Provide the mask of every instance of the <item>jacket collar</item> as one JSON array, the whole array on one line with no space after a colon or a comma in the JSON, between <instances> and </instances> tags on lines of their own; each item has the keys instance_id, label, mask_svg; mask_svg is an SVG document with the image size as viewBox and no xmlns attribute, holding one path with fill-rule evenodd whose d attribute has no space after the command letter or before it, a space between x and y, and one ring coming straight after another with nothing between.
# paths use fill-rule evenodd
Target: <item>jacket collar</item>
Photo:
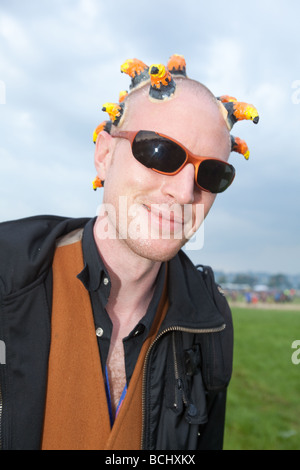
<instances>
[{"instance_id":1,"label":"jacket collar","mask_svg":"<svg viewBox=\"0 0 300 470\"><path fill-rule=\"evenodd\" d=\"M219 327L225 322L214 303L210 295L203 279L203 274L197 270L189 258L181 250L173 259L169 261L167 270L168 294L170 307L166 318L162 326L166 328L173 326L185 327L190 329L209 328ZM83 237L83 249L86 256L85 262L89 261L83 270L78 276L88 290L94 290L98 289L103 277L109 277L95 243L91 242L93 226L95 222L95 218L89 221L85 228L85 233L90 233L90 236ZM162 282L160 282L161 286L160 291L162 291ZM160 279L163 280L161 274Z\"/></svg>"},{"instance_id":2,"label":"jacket collar","mask_svg":"<svg viewBox=\"0 0 300 470\"><path fill-rule=\"evenodd\" d=\"M163 329L176 326L185 328L196 329L217 328L224 324L224 319L215 304L207 288L202 274L181 250L169 263L168 268L168 288L170 307L166 318L162 326Z\"/></svg>"}]
</instances>

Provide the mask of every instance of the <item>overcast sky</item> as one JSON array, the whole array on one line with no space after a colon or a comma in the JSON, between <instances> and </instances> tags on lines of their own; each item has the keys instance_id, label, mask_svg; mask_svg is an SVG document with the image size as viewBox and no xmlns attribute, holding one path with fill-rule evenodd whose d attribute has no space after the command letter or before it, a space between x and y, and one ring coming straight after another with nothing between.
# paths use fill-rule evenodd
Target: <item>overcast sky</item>
<instances>
[{"instance_id":1,"label":"overcast sky","mask_svg":"<svg viewBox=\"0 0 300 470\"><path fill-rule=\"evenodd\" d=\"M105 101L116 101L120 90L129 88L129 76L120 73L120 65L128 58L136 57L147 63L166 63L173 53L183 54L186 58L188 76L206 84L216 96L229 94L255 105L261 116L257 126L250 122L240 122L234 127L233 134L245 139L250 149L250 160L246 161L238 154L232 153L231 162L236 167L237 175L232 187L219 196L204 225L204 247L199 251L187 251L195 262L212 265L215 270L300 273L299 187L300 169L300 35L299 31L300 3L296 0L211 1L189 0L179 1L105 0L0 0L0 221L41 214L54 214L72 216L94 216L101 199L101 191L94 192L90 185L94 177L92 132L107 115L100 110Z\"/></svg>"}]
</instances>

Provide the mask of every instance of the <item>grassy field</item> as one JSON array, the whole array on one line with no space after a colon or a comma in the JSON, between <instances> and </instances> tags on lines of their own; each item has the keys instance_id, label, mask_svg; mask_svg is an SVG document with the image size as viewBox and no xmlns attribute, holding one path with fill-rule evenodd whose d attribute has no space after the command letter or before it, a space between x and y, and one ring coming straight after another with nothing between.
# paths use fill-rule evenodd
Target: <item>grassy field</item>
<instances>
[{"instance_id":1,"label":"grassy field","mask_svg":"<svg viewBox=\"0 0 300 470\"><path fill-rule=\"evenodd\" d=\"M234 370L228 393L224 449L231 450L300 450L300 365L293 364L292 355L295 351L291 346L294 340L300 340L300 311L285 311L283 306L281 310L273 310L253 308L242 308L232 307L235 333Z\"/></svg>"}]
</instances>

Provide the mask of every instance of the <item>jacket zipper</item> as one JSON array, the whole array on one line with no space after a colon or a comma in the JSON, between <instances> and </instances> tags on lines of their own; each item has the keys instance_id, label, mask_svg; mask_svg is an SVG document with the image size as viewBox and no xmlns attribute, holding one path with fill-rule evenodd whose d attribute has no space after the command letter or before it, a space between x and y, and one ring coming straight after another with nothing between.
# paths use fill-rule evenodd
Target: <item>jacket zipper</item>
<instances>
[{"instance_id":1,"label":"jacket zipper","mask_svg":"<svg viewBox=\"0 0 300 470\"><path fill-rule=\"evenodd\" d=\"M185 393L183 383L179 376L178 364L176 350L175 337L175 333L173 330L172 337L172 347L173 353L174 367L174 371L175 379L177 387L175 391L175 398L174 407L177 407L177 403L178 403L177 397L178 391L181 392L182 397L182 401L186 407L188 403Z\"/></svg>"},{"instance_id":2,"label":"jacket zipper","mask_svg":"<svg viewBox=\"0 0 300 470\"><path fill-rule=\"evenodd\" d=\"M142 393L142 421L141 444L141 449L143 449L143 445L145 429L145 406L146 384L146 378L147 364L150 353L153 347L163 335L169 332L173 331L180 331L185 333L200 334L220 332L226 328L226 324L222 324L222 325L218 327L210 328L197 329L175 326L167 328L160 333L155 339L150 346L146 354L144 364L143 374ZM176 358L175 369L175 374L178 373L177 359ZM173 341L173 343L173 349L175 346ZM174 348L172 352L174 353Z\"/></svg>"}]
</instances>

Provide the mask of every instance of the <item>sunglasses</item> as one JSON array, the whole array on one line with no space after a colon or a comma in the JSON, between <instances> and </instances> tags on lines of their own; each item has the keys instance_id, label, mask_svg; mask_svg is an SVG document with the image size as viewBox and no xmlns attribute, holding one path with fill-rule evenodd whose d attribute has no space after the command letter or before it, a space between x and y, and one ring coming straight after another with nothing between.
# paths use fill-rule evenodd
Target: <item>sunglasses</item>
<instances>
[{"instance_id":1,"label":"sunglasses","mask_svg":"<svg viewBox=\"0 0 300 470\"><path fill-rule=\"evenodd\" d=\"M128 140L131 145L133 156L144 166L164 175L175 175L188 163L193 163L195 170L195 182L198 187L203 190L212 193L220 193L226 190L231 184L235 176L235 170L233 166L222 160L214 158L196 156L180 143L172 138L158 132L142 130L138 131L123 131L113 130L111 134L112 138L120 138Z\"/></svg>"}]
</instances>

